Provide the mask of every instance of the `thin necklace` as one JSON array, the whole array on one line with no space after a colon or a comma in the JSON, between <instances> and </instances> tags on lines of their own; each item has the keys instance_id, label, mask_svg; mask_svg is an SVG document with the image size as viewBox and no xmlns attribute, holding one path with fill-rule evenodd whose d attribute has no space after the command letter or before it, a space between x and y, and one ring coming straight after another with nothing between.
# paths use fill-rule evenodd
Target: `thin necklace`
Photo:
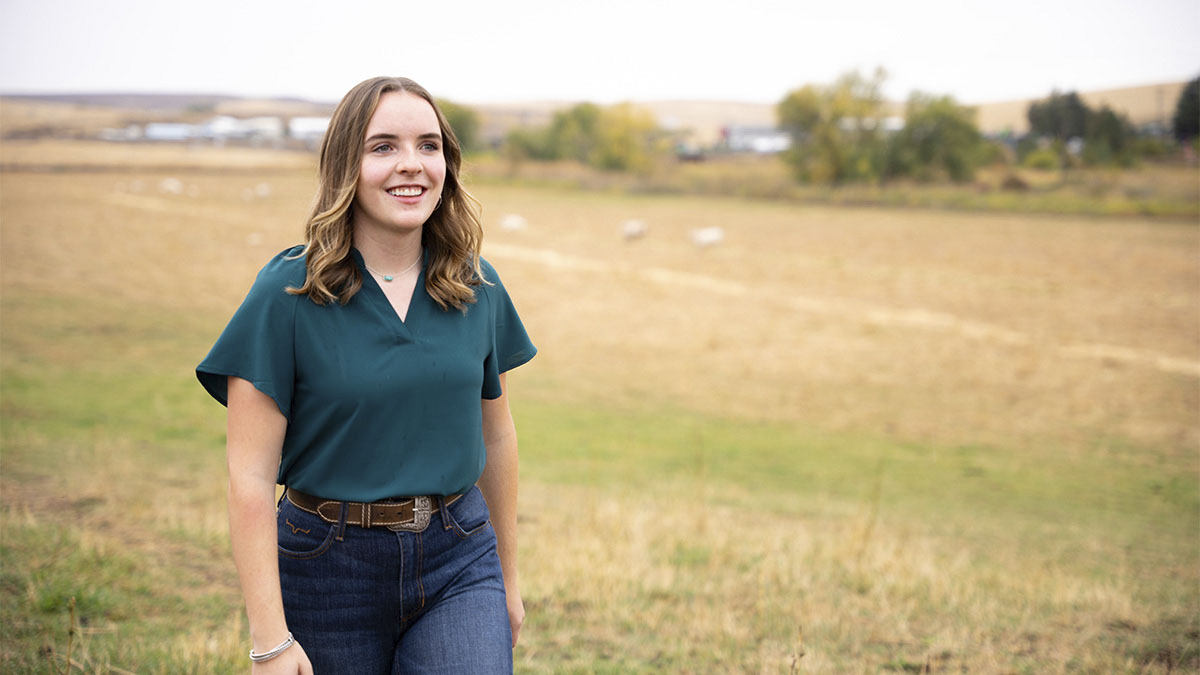
<instances>
[{"instance_id":1,"label":"thin necklace","mask_svg":"<svg viewBox=\"0 0 1200 675\"><path fill-rule=\"evenodd\" d=\"M423 250L422 254L418 256L414 263L404 270L400 272L391 275L382 273L372 268L363 261L364 266L371 272L382 277L385 282L392 282L395 277L401 276L412 270L414 268L422 261L423 255Z\"/></svg>"}]
</instances>

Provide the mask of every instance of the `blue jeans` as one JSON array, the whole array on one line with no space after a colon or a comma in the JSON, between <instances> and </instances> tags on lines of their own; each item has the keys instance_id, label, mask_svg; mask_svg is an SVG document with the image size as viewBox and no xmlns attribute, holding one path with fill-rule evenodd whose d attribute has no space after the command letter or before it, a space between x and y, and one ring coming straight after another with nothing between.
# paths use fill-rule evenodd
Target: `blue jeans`
<instances>
[{"instance_id":1,"label":"blue jeans","mask_svg":"<svg viewBox=\"0 0 1200 675\"><path fill-rule=\"evenodd\" d=\"M343 523L331 524L283 499L278 512L279 563L285 613L288 626L313 663L315 675L442 673L512 673L511 633L496 538L482 494L475 488L454 503L439 509L424 532L396 532L383 527L364 528Z\"/></svg>"}]
</instances>

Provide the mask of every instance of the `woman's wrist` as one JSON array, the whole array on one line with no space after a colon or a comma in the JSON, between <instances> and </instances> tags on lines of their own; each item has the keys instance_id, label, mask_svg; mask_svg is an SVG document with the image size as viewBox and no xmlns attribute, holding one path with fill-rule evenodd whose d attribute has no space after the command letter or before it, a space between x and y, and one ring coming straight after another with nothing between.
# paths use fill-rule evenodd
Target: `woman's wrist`
<instances>
[{"instance_id":1,"label":"woman's wrist","mask_svg":"<svg viewBox=\"0 0 1200 675\"><path fill-rule=\"evenodd\" d=\"M268 650L261 652L251 649L249 653L249 658L254 662L261 662L268 661L277 657L296 643L290 630L285 639L275 646Z\"/></svg>"},{"instance_id":2,"label":"woman's wrist","mask_svg":"<svg viewBox=\"0 0 1200 675\"><path fill-rule=\"evenodd\" d=\"M268 652L287 640L292 635L285 624L275 628L258 632L251 630L251 640L252 650L257 654Z\"/></svg>"}]
</instances>

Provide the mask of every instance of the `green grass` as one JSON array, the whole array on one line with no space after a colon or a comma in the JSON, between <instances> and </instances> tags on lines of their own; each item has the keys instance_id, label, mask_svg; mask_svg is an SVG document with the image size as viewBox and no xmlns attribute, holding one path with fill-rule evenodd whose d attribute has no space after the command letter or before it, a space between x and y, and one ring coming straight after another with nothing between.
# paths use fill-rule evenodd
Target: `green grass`
<instances>
[{"instance_id":1,"label":"green grass","mask_svg":"<svg viewBox=\"0 0 1200 675\"><path fill-rule=\"evenodd\" d=\"M1199 490L1193 476L1143 462L1095 463L1079 457L1056 457L1045 448L946 447L903 443L859 433L822 433L793 425L716 419L670 409L628 410L602 406L586 408L531 397L513 406L522 431L522 471L526 484L566 486L594 495L650 493L687 500L700 494L706 504L807 522L838 523L869 544L869 529L910 531L971 550L974 575L1003 575L1014 558L1100 580L1117 577L1132 564L1145 603L1173 600L1178 609L1137 630L1114 629L1094 647L1130 653L1135 659L1200 663L1195 644L1197 589L1170 579L1174 565L1193 583ZM126 550L90 530L103 503L68 503L68 517L40 512L31 525L6 517L3 546L3 619L15 629L5 637L6 666L47 673L45 649L65 654L68 599L74 597L81 623L102 629L88 636L89 660L140 672L236 672L242 667L234 654L214 654L211 661L177 660L161 644L181 635L203 636L240 614L223 540L154 521L137 524L184 558L199 555L220 571L218 589L185 599L174 590L188 585L187 572L157 564L148 554L156 545ZM135 504L195 490L181 475L212 483L221 481L220 411L181 367L195 355L180 351L168 361L111 368L103 357L89 368L55 366L29 353L4 368L4 479L44 483L51 494L98 474L125 485L143 486L128 493ZM634 624L590 645L585 638L603 611L539 596L531 582L531 632L577 636L530 669L539 672L641 672L696 668L745 654L736 638L707 645L642 646ZM760 558L731 559L720 548L685 539L655 551L686 582L629 597L633 610L645 613L664 603L687 611L723 600L699 589L713 572L755 575ZM784 606L757 607L751 629L759 640L785 642L795 627ZM837 583L865 598L879 592L879 580L850 567L837 571ZM919 649L906 656L876 647L883 668L900 672L925 663ZM937 607L927 606L909 619L936 621ZM156 488L138 471L152 466L152 478L178 488ZM894 599L922 592L920 584L905 591L889 590ZM116 469L104 449L126 455ZM186 419L192 437L180 434Z\"/></svg>"},{"instance_id":2,"label":"green grass","mask_svg":"<svg viewBox=\"0 0 1200 675\"><path fill-rule=\"evenodd\" d=\"M46 521L13 524L10 512L0 555L4 570L0 577L3 599L0 619L6 627L2 652L5 672L49 673L64 667L71 619L70 602L74 601L73 661L87 665L87 672L107 672L110 666L148 672L233 672L238 669L220 654L198 668L170 648L187 634L199 640L222 631L230 623L234 597L226 590L194 592L185 569L116 546L99 548L83 539L87 534L77 523L61 524Z\"/></svg>"},{"instance_id":3,"label":"green grass","mask_svg":"<svg viewBox=\"0 0 1200 675\"><path fill-rule=\"evenodd\" d=\"M1200 525L1200 488L1193 470L1181 474L1172 464L1145 465L1152 448L1134 448L1103 463L1085 456L1055 456L1053 447L1014 448L920 444L861 433L825 433L797 425L704 417L678 410L620 410L517 401L514 406L521 428L525 474L538 481L638 490L704 484L714 489L719 502L802 514L822 503L855 503L877 498L882 510L905 516L932 516L946 511L943 524L956 526L1028 522L1050 537L1061 528L1117 528L1133 545L1152 535L1185 543Z\"/></svg>"}]
</instances>

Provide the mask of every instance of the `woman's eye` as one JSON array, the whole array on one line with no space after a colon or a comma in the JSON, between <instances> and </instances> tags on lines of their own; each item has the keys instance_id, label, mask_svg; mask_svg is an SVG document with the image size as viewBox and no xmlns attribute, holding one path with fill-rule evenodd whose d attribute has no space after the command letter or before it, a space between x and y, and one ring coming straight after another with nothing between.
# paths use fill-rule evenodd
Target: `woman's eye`
<instances>
[{"instance_id":1,"label":"woman's eye","mask_svg":"<svg viewBox=\"0 0 1200 675\"><path fill-rule=\"evenodd\" d=\"M427 142L421 145L422 149L429 151L434 151L438 150L437 144L432 142Z\"/></svg>"},{"instance_id":2,"label":"woman's eye","mask_svg":"<svg viewBox=\"0 0 1200 675\"><path fill-rule=\"evenodd\" d=\"M392 148L391 144L383 143L376 146L371 150L374 152L383 152L390 151Z\"/></svg>"}]
</instances>

